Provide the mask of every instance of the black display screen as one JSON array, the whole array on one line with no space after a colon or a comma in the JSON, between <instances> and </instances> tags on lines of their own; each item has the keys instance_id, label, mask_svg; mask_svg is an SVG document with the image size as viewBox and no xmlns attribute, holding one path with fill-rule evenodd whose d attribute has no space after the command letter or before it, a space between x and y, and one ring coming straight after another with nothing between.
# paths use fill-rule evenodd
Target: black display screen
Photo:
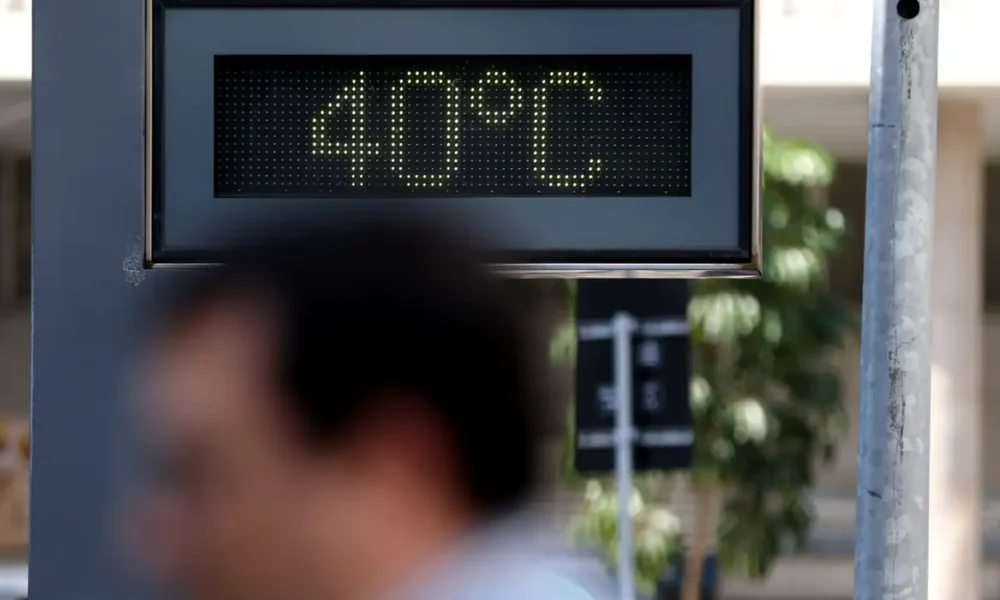
<instances>
[{"instance_id":1,"label":"black display screen","mask_svg":"<svg viewBox=\"0 0 1000 600\"><path fill-rule=\"evenodd\" d=\"M216 56L215 61L215 196L223 197L566 196L691 196L691 56L621 56Z\"/></svg>"}]
</instances>

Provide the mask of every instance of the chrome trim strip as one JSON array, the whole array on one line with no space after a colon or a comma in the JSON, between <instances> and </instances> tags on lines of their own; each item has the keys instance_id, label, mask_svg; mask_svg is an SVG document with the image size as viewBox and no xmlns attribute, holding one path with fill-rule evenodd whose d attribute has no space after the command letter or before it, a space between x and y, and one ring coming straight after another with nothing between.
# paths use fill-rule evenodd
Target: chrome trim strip
<instances>
[{"instance_id":1,"label":"chrome trim strip","mask_svg":"<svg viewBox=\"0 0 1000 600\"><path fill-rule=\"evenodd\" d=\"M753 279L761 277L761 273L756 264L660 264L638 263L633 264L617 263L563 263L561 264L503 264L493 266L494 270L503 275L518 278L648 278L671 279L739 278Z\"/></svg>"},{"instance_id":2,"label":"chrome trim strip","mask_svg":"<svg viewBox=\"0 0 1000 600\"><path fill-rule=\"evenodd\" d=\"M752 264L653 264L639 263L633 264L595 263L563 264L493 264L490 269L501 275L513 278L532 279L554 278L559 279L630 278L663 279L759 279L762 273ZM146 268L155 269L199 268L217 266L215 262L196 262L174 263L152 262Z\"/></svg>"},{"instance_id":3,"label":"chrome trim strip","mask_svg":"<svg viewBox=\"0 0 1000 600\"><path fill-rule=\"evenodd\" d=\"M760 42L761 20L760 0L746 0L750 6L742 10L752 10L754 19L753 42L753 114L752 185L751 223L752 231L750 265L748 265L756 274L756 278L762 277L763 259L763 137L763 95L760 83Z\"/></svg>"},{"instance_id":4,"label":"chrome trim strip","mask_svg":"<svg viewBox=\"0 0 1000 600\"><path fill-rule=\"evenodd\" d=\"M144 113L143 144L145 153L143 178L144 194L142 216L143 220L142 227L143 234L144 262L147 268L153 266L153 209L152 205L153 197L152 181L153 165L153 136L151 131L153 126L153 40L154 36L153 27L153 3L158 0L147 0L143 3L144 9L144 45L145 49L144 100L145 108Z\"/></svg>"}]
</instances>

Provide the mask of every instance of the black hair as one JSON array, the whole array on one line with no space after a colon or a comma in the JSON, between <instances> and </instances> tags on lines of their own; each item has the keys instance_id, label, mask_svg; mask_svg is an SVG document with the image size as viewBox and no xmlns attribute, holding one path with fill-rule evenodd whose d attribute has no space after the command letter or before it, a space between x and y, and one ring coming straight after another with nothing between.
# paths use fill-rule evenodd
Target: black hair
<instances>
[{"instance_id":1,"label":"black hair","mask_svg":"<svg viewBox=\"0 0 1000 600\"><path fill-rule=\"evenodd\" d=\"M408 215L379 215L338 223L319 217L306 224L300 221L242 237L219 256L220 266L206 268L186 281L158 314L157 325L173 329L188 323L221 300L251 292L275 301L281 334L275 352L288 413L307 443L318 450L334 444L359 427L372 394L388 389L406 390L448 430L464 481L460 482L480 512L494 514L515 509L531 492L535 471L535 421L541 402L534 342L509 288L487 270L485 249L457 230Z\"/></svg>"}]
</instances>

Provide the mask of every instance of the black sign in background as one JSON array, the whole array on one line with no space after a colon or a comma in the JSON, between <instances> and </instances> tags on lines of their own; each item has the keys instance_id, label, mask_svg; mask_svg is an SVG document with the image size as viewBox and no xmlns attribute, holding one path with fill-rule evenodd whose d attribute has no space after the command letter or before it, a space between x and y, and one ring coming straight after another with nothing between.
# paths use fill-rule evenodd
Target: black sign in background
<instances>
[{"instance_id":1,"label":"black sign in background","mask_svg":"<svg viewBox=\"0 0 1000 600\"><path fill-rule=\"evenodd\" d=\"M692 60L690 55L552 56L216 56L215 60L215 196L292 197L522 196L549 195L640 196L689 196L691 192L691 128Z\"/></svg>"},{"instance_id":2,"label":"black sign in background","mask_svg":"<svg viewBox=\"0 0 1000 600\"><path fill-rule=\"evenodd\" d=\"M672 428L680 430L693 428L693 419L689 402L690 361L688 335L646 339L637 332L633 337L633 425L639 432ZM583 323L609 322L617 311L627 312L640 322L670 319L685 319L689 294L687 282L680 280L631 279L593 279L578 281L577 320ZM576 377L576 433L615 433L615 397L613 340L582 341L578 343ZM634 470L668 470L689 468L692 458L692 446L650 447L637 444L633 447ZM579 448L575 448L575 468L582 473L610 472L615 468L615 448Z\"/></svg>"}]
</instances>

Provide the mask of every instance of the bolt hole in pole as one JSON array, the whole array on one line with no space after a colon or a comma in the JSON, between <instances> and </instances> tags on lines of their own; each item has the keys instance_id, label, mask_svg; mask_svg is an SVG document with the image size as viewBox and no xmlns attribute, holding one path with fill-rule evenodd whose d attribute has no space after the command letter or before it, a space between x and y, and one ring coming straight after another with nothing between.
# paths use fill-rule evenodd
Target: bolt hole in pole
<instances>
[{"instance_id":1,"label":"bolt hole in pole","mask_svg":"<svg viewBox=\"0 0 1000 600\"><path fill-rule=\"evenodd\" d=\"M900 18L907 20L915 18L920 12L920 0L898 0L896 7L897 13Z\"/></svg>"}]
</instances>

